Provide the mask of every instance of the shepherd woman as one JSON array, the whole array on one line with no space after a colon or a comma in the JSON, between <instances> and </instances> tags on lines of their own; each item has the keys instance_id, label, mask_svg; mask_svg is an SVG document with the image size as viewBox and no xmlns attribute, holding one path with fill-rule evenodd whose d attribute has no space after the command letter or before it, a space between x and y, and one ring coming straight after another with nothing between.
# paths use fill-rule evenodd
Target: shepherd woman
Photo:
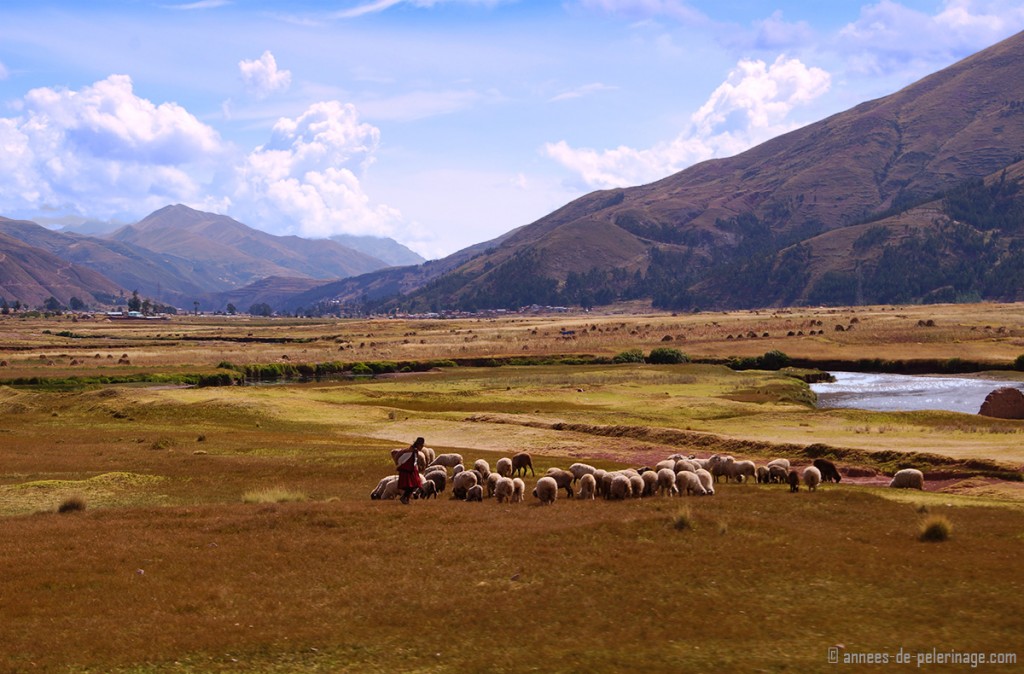
<instances>
[{"instance_id":1,"label":"shepherd woman","mask_svg":"<svg viewBox=\"0 0 1024 674\"><path fill-rule=\"evenodd\" d=\"M400 500L404 504L408 504L411 496L415 490L422 486L422 481L419 474L418 461L419 450L424 446L425 441L423 437L418 437L412 445L406 450L399 450L396 456L393 452L399 476L398 485L399 489L403 490L403 494Z\"/></svg>"}]
</instances>

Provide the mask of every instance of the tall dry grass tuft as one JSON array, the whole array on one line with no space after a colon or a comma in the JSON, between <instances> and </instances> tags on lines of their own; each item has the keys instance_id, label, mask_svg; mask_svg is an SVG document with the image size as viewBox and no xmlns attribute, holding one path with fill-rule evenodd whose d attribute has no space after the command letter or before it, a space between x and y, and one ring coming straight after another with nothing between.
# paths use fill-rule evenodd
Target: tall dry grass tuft
<instances>
[{"instance_id":1,"label":"tall dry grass tuft","mask_svg":"<svg viewBox=\"0 0 1024 674\"><path fill-rule=\"evenodd\" d=\"M942 542L948 540L952 531L952 524L948 519L940 515L933 515L922 521L918 539L923 542Z\"/></svg>"},{"instance_id":2,"label":"tall dry grass tuft","mask_svg":"<svg viewBox=\"0 0 1024 674\"><path fill-rule=\"evenodd\" d=\"M68 513L85 511L87 506L84 497L78 495L74 495L66 498L59 504L57 512L63 514Z\"/></svg>"},{"instance_id":3,"label":"tall dry grass tuft","mask_svg":"<svg viewBox=\"0 0 1024 674\"><path fill-rule=\"evenodd\" d=\"M680 531L691 530L696 529L694 517L689 507L683 507L678 510L672 519L672 525L675 530Z\"/></svg>"},{"instance_id":4,"label":"tall dry grass tuft","mask_svg":"<svg viewBox=\"0 0 1024 674\"><path fill-rule=\"evenodd\" d=\"M284 503L287 502L302 502L308 500L307 495L303 492L282 487L272 487L255 490L251 490L244 493L242 497L243 503L254 504Z\"/></svg>"}]
</instances>

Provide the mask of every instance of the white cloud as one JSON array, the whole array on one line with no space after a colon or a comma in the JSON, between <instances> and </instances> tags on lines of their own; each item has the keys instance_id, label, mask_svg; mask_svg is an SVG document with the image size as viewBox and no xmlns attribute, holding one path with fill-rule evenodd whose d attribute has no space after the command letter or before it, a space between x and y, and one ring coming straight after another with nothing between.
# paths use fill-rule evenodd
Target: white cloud
<instances>
[{"instance_id":1,"label":"white cloud","mask_svg":"<svg viewBox=\"0 0 1024 674\"><path fill-rule=\"evenodd\" d=\"M243 82L247 91L259 98L265 98L274 93L287 91L291 84L292 76L290 70L279 70L275 58L269 50L264 52L260 58L255 60L241 60L238 65Z\"/></svg>"},{"instance_id":2,"label":"white cloud","mask_svg":"<svg viewBox=\"0 0 1024 674\"><path fill-rule=\"evenodd\" d=\"M618 87L606 85L600 82L596 82L581 86L569 91L564 92L553 97L548 101L555 102L576 99L605 91L614 90Z\"/></svg>"},{"instance_id":3,"label":"white cloud","mask_svg":"<svg viewBox=\"0 0 1024 674\"><path fill-rule=\"evenodd\" d=\"M157 208L173 201L207 203L196 179L224 149L218 134L175 103L156 104L135 95L130 77L114 75L79 90L41 88L30 91L20 103L18 118L0 118L0 176L0 201L11 208L54 209L96 217L109 217L150 207Z\"/></svg>"},{"instance_id":4,"label":"white cloud","mask_svg":"<svg viewBox=\"0 0 1024 674\"><path fill-rule=\"evenodd\" d=\"M409 5L416 8L431 8L437 5L453 2L472 5L480 5L488 7L495 6L506 0L374 0L355 5L347 9L334 12L332 16L337 19L352 19L371 14L378 13L399 5Z\"/></svg>"},{"instance_id":5,"label":"white cloud","mask_svg":"<svg viewBox=\"0 0 1024 674\"><path fill-rule=\"evenodd\" d=\"M796 127L788 118L794 108L807 103L826 92L830 85L830 74L819 68L806 66L798 60L780 56L771 66L760 60L741 60L725 81L691 117L689 127L673 140L648 149L638 149L622 146L611 150L575 149L564 141L546 144L544 148L547 155L578 174L587 188L608 188L640 184L664 177L696 162L714 157L730 156Z\"/></svg>"},{"instance_id":6,"label":"white cloud","mask_svg":"<svg viewBox=\"0 0 1024 674\"><path fill-rule=\"evenodd\" d=\"M7 79L9 73L7 69L4 64L0 61L0 81Z\"/></svg>"},{"instance_id":7,"label":"white cloud","mask_svg":"<svg viewBox=\"0 0 1024 674\"><path fill-rule=\"evenodd\" d=\"M222 7L232 4L232 0L198 0L200 1L190 3L180 4L162 5L162 8L166 9L187 11L211 9Z\"/></svg>"},{"instance_id":8,"label":"white cloud","mask_svg":"<svg viewBox=\"0 0 1024 674\"><path fill-rule=\"evenodd\" d=\"M811 43L814 37L813 30L806 21L789 22L784 19L781 10L776 10L772 15L756 24L756 30L752 44L757 48L774 50L794 48Z\"/></svg>"},{"instance_id":9,"label":"white cloud","mask_svg":"<svg viewBox=\"0 0 1024 674\"><path fill-rule=\"evenodd\" d=\"M893 72L920 63L917 69L928 72L994 43L1016 32L1024 22L1024 5L1008 0L947 0L934 16L912 9L892 0L882 0L876 4L864 6L857 20L846 25L838 34L838 47L846 56L855 72L877 74Z\"/></svg>"},{"instance_id":10,"label":"white cloud","mask_svg":"<svg viewBox=\"0 0 1024 674\"><path fill-rule=\"evenodd\" d=\"M274 125L270 141L251 152L238 172L238 183L233 198L236 213L252 224L312 237L324 237L339 233L373 234L391 236L402 221L401 214L395 209L382 205L373 205L361 185L360 176L373 161L380 134L376 127L360 121L354 105L332 101L313 104L297 119L283 118Z\"/></svg>"}]
</instances>

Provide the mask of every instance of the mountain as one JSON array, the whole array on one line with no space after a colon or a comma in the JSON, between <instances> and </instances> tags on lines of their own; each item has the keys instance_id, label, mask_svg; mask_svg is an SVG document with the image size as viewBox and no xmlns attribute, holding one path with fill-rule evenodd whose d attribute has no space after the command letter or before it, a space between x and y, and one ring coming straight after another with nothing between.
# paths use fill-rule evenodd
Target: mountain
<instances>
[{"instance_id":1,"label":"mountain","mask_svg":"<svg viewBox=\"0 0 1024 674\"><path fill-rule=\"evenodd\" d=\"M42 306L48 298L53 297L66 307L74 297L91 306L109 304L121 291L117 284L97 272L62 259L44 250L28 245L14 237L4 234L0 229L0 297L11 305L16 300L31 308ZM0 217L0 228L14 222Z\"/></svg>"},{"instance_id":2,"label":"mountain","mask_svg":"<svg viewBox=\"0 0 1024 674\"><path fill-rule=\"evenodd\" d=\"M425 262L424 258L410 249L394 240L386 237L366 236L361 236L345 234L330 236L331 240L380 260L391 266L401 266L416 265Z\"/></svg>"},{"instance_id":3,"label":"mountain","mask_svg":"<svg viewBox=\"0 0 1024 674\"><path fill-rule=\"evenodd\" d=\"M1024 244L1024 233L1011 217L1021 206L1019 165L1024 149L1024 39L1023 32L898 91L778 137L733 157L706 161L649 185L591 193L493 243L476 247L477 254L434 263L443 273L381 272L346 282L334 299L347 300L393 292L389 301L371 300L370 306L426 310L441 306L455 308L515 307L530 304L594 304L645 297L661 308L743 307L844 300L898 302L1019 297L1022 293L1012 269Z\"/></svg>"},{"instance_id":4,"label":"mountain","mask_svg":"<svg viewBox=\"0 0 1024 674\"><path fill-rule=\"evenodd\" d=\"M243 286L271 276L332 279L366 273L389 265L380 260L329 240L311 240L293 236L275 236L249 227L227 216L201 212L182 205L172 205L156 211L137 223L120 228L107 237L111 240L188 260L195 271L208 279L207 291L223 291Z\"/></svg>"}]
</instances>

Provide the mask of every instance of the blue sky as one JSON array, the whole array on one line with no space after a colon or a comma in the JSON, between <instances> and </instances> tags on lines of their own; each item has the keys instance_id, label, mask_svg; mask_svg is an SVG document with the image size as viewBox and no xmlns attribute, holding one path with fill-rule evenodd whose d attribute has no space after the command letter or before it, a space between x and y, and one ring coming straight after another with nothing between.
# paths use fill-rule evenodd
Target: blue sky
<instances>
[{"instance_id":1,"label":"blue sky","mask_svg":"<svg viewBox=\"0 0 1024 674\"><path fill-rule=\"evenodd\" d=\"M626 0L339 0L335 2L276 2L269 0L95 0L91 3L7 0L0 6L0 214L53 225L86 219L130 223L171 202L226 214L268 232L318 237L340 232L391 236L430 258L442 256L524 225L591 190L648 183L708 158L732 155L781 133L888 93L1024 29L1024 2L977 0L851 2Z\"/></svg>"}]
</instances>

